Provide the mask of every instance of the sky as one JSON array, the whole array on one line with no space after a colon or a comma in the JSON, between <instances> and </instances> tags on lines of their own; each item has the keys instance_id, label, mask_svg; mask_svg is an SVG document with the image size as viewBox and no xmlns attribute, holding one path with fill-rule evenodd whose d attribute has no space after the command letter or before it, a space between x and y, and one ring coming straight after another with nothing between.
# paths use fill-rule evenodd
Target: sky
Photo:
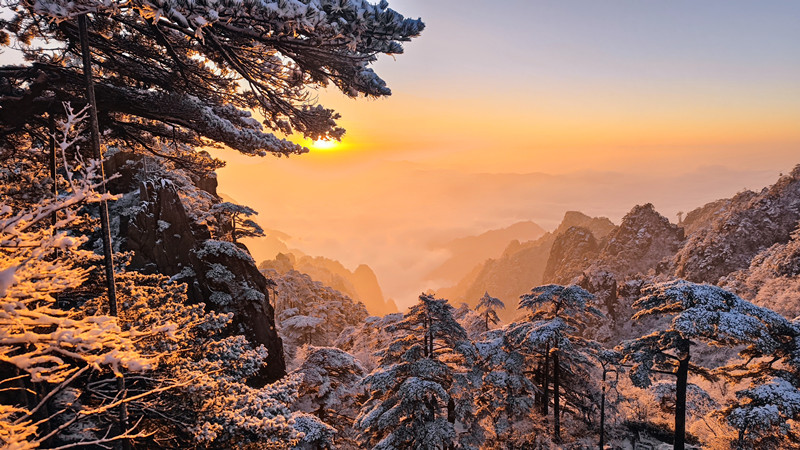
<instances>
[{"instance_id":1,"label":"sky","mask_svg":"<svg viewBox=\"0 0 800 450\"><path fill-rule=\"evenodd\" d=\"M353 100L333 91L318 91L319 101L343 114L339 123L348 130L341 144L297 157L253 159L222 150L216 154L229 162L219 173L219 191L259 211L258 222L264 227L290 234L289 245L310 254L337 259L352 269L362 262L373 267L386 294L404 306L412 303L421 290L433 287L423 276L448 256L431 242L474 234L530 219L551 230L568 209L611 218L615 223L636 204L652 202L667 218L745 189L761 189L800 161L800 2L720 0L698 1L582 0L548 1L392 0L389 6L409 17L421 17L427 26L421 37L405 45L405 54L381 57L374 67L394 92L390 98ZM251 244L256 260L272 257Z\"/></svg>"}]
</instances>

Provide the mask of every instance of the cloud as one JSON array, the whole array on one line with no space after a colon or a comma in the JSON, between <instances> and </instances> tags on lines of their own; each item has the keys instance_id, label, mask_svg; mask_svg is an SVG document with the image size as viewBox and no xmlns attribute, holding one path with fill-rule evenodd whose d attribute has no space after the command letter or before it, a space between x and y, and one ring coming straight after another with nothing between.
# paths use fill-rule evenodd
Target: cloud
<instances>
[{"instance_id":1,"label":"cloud","mask_svg":"<svg viewBox=\"0 0 800 450\"><path fill-rule=\"evenodd\" d=\"M410 304L422 290L437 287L423 281L426 274L450 256L444 250L431 247L431 241L457 238L507 226L519 221L532 220L547 229L555 228L567 210L578 210L593 216L605 216L617 223L635 204L653 203L659 212L674 221L678 211L687 212L710 201L730 196L746 187L758 189L775 181L778 174L768 170L734 170L719 166L709 166L673 175L603 171L585 171L558 175L532 174L474 173L437 169L401 162L384 162L340 175L315 176L314 170L303 173L258 165L226 169L220 174L221 186L234 197L259 211L258 221L264 227L279 230L293 236L287 243L308 254L337 259L352 270L363 262L373 268L386 295L395 299L401 307ZM256 245L253 250L258 261L271 256L260 254ZM263 192L279 192L269 198ZM231 183L233 174L239 183Z\"/></svg>"}]
</instances>

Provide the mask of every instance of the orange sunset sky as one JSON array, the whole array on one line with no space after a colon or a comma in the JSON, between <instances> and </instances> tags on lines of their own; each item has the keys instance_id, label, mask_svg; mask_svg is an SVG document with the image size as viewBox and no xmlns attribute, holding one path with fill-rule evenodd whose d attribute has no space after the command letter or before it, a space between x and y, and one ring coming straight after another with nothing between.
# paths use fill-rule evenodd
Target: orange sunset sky
<instances>
[{"instance_id":1,"label":"orange sunset sky","mask_svg":"<svg viewBox=\"0 0 800 450\"><path fill-rule=\"evenodd\" d=\"M385 293L402 305L410 304L421 290L438 286L423 275L448 256L434 243L530 220L552 230L568 209L608 217L615 223L636 204L649 202L674 222L676 214L745 189L761 189L800 161L800 1L757 2L736 0L642 2L633 0L509 1L392 0L390 6L406 16L422 17L427 27L420 38L405 45L406 54L380 58L375 68L393 90L391 98L353 100L333 91L318 91L319 101L343 114L339 124L348 130L344 140L331 148L287 159L253 159L218 150L215 154L229 162L219 173L220 192L261 212L257 220L264 227L289 234L288 247L339 260L352 269L363 262L375 269ZM249 243L257 261L275 256L255 242Z\"/></svg>"}]
</instances>

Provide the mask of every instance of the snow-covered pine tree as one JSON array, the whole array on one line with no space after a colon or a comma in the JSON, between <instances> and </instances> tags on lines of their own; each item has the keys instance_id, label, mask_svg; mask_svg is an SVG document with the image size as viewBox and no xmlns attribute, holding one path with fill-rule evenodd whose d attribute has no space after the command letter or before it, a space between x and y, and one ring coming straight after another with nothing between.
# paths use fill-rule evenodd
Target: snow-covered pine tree
<instances>
[{"instance_id":1,"label":"snow-covered pine tree","mask_svg":"<svg viewBox=\"0 0 800 450\"><path fill-rule=\"evenodd\" d=\"M220 236L218 239L227 239L236 244L239 238L246 237L261 237L265 235L263 229L254 221L250 217L258 214L256 211L246 206L240 205L230 202L221 202L212 206L210 212L216 219Z\"/></svg>"},{"instance_id":2,"label":"snow-covered pine tree","mask_svg":"<svg viewBox=\"0 0 800 450\"><path fill-rule=\"evenodd\" d=\"M291 308L283 311L279 317L282 335L286 336L288 341L293 345L297 347L312 344L313 337L322 337L322 333L317 330L324 322L323 318L307 315L297 314L297 308Z\"/></svg>"},{"instance_id":3,"label":"snow-covered pine tree","mask_svg":"<svg viewBox=\"0 0 800 450\"><path fill-rule=\"evenodd\" d=\"M553 437L558 443L561 439L561 398L562 390L571 394L572 398L566 398L577 410L585 409L584 401L589 392L580 392L583 383L577 383L581 378L588 379L588 368L590 360L586 352L591 342L580 336L586 327L591 316L602 317L602 313L590 304L594 296L578 286L545 285L533 288L531 292L520 297L520 307L529 310L525 321L512 324L507 327L509 338L515 345L532 354L538 353L543 358L542 402L545 413L548 404L549 374L552 372L553 396ZM576 378L570 382L564 384L562 378L568 374Z\"/></svg>"},{"instance_id":4,"label":"snow-covered pine tree","mask_svg":"<svg viewBox=\"0 0 800 450\"><path fill-rule=\"evenodd\" d=\"M454 309L453 316L465 330L469 339L473 341L477 339L488 330L483 317L482 317L466 303L462 303L459 307Z\"/></svg>"},{"instance_id":5,"label":"snow-covered pine tree","mask_svg":"<svg viewBox=\"0 0 800 450\"><path fill-rule=\"evenodd\" d=\"M498 309L505 309L505 304L500 299L490 296L487 290L481 298L475 309L480 312L480 315L484 318L487 330L489 329L489 324L496 325L500 322L497 312Z\"/></svg>"},{"instance_id":6,"label":"snow-covered pine tree","mask_svg":"<svg viewBox=\"0 0 800 450\"><path fill-rule=\"evenodd\" d=\"M453 388L456 378L474 359L474 350L463 329L453 317L453 309L446 300L422 293L417 304L412 306L402 321L388 326L388 331L397 336L381 354L380 366L364 379L369 397L362 407L356 423L361 430L362 445L378 449L412 448L427 449L446 449L454 446L456 437L454 425L457 415L467 415L469 409L456 402L471 401L467 390L459 382L460 390L467 398L457 398Z\"/></svg>"},{"instance_id":7,"label":"snow-covered pine tree","mask_svg":"<svg viewBox=\"0 0 800 450\"><path fill-rule=\"evenodd\" d=\"M800 319L797 318L790 322L769 310L769 314L760 315L770 335L781 345L774 349L771 341L754 340L745 344L745 348L740 353L741 359L721 368L717 371L731 383L749 383L748 387L736 393L737 401L729 404L721 411L727 422L737 430L738 436L733 445L739 448L787 448L800 446L800 428L797 423L800 419Z\"/></svg>"},{"instance_id":8,"label":"snow-covered pine tree","mask_svg":"<svg viewBox=\"0 0 800 450\"><path fill-rule=\"evenodd\" d=\"M542 392L531 380L530 367L534 364L527 352L522 352L510 342L505 328L492 330L484 334L484 340L474 343L479 357L477 364L482 372L480 387L474 394L476 406L475 415L485 431L481 448L493 449L520 448L537 448L548 447L553 443L547 438L546 419L536 411L536 397Z\"/></svg>"},{"instance_id":9,"label":"snow-covered pine tree","mask_svg":"<svg viewBox=\"0 0 800 450\"><path fill-rule=\"evenodd\" d=\"M189 2L181 0L128 2L47 0L3 1L2 6L9 12L0 19L1 43L19 48L29 63L0 67L0 79L6 88L0 96L0 143L16 143L30 130L46 136L48 114L59 115L60 101L84 102L77 18L88 17L92 64L96 67L95 87L101 131L107 144L160 154L159 140L196 147L212 143L223 144L249 155L302 153L307 150L262 128L290 135L293 131L310 138L340 138L345 131L336 125L337 113L314 103L308 88L334 85L348 96L382 96L391 94L384 81L369 67L380 54L402 54L402 43L420 34L425 25L419 20L406 19L383 1L376 5L365 0L301 0ZM250 114L255 109L264 117L263 125Z\"/></svg>"},{"instance_id":10,"label":"snow-covered pine tree","mask_svg":"<svg viewBox=\"0 0 800 450\"><path fill-rule=\"evenodd\" d=\"M633 364L629 374L634 385L644 388L650 386L653 380L665 376L675 377L675 427L674 448L685 449L687 381L690 373L708 377L713 375L708 369L691 363L691 348L694 343L701 341L714 346L746 346L742 356L748 358L770 355L782 348L782 343L776 336L792 334L790 323L780 315L768 309L756 306L719 287L676 280L669 282L647 285L642 291L642 296L632 305L639 310L632 319L637 320L651 316L666 316L672 318L667 326L650 334L621 344L619 349L624 355L623 362Z\"/></svg>"},{"instance_id":11,"label":"snow-covered pine tree","mask_svg":"<svg viewBox=\"0 0 800 450\"><path fill-rule=\"evenodd\" d=\"M86 405L72 398L80 381L89 373L98 378L108 373L112 380L124 370L139 372L152 367L159 355L157 351L144 351L135 344L140 339L169 332L173 327L123 329L117 319L106 314L77 314L55 307L56 296L85 283L90 272L80 266L80 261L95 258L93 253L82 248L87 238L72 235L66 228L85 218L77 210L87 203L114 198L95 190L102 181L97 178L98 163L92 160L77 164L83 168L78 172L63 159L64 183L58 197L37 189L26 192L23 186L5 185L7 175L13 175L13 170L0 173L3 190L21 189L2 199L23 199L15 205L27 204L22 211L0 202L0 338L0 445L12 448L33 448L59 441L69 426L95 422L115 411L126 401L125 397L106 399L104 405ZM77 141L76 130L83 114L67 107L67 119L60 124L61 133L57 142L63 156ZM131 430L117 429L113 435L97 436L89 440L94 446L142 435ZM68 403L67 407L54 408L59 402Z\"/></svg>"},{"instance_id":12,"label":"snow-covered pine tree","mask_svg":"<svg viewBox=\"0 0 800 450\"><path fill-rule=\"evenodd\" d=\"M187 304L185 284L179 284L162 275L146 275L131 271L122 273L119 278L120 320L123 326L150 329L170 328L170 340L144 336L135 343L143 351L156 351L161 355L152 371L137 377L129 377L127 387L132 392L152 390L168 386L175 386L156 396L129 402L130 415L151 433L137 442L138 446L153 447L165 442L176 448L199 446L218 448L231 448L257 443L268 448L283 448L286 444L301 442L303 431L292 424L293 414L289 406L296 400L300 377L291 376L260 388L246 385L245 381L256 373L264 363L268 351L262 346L254 348L243 335L228 336L225 331L234 314L207 312L203 304ZM85 303L84 310L92 308L101 311L107 306L96 298ZM99 393L110 389L108 383L99 381L94 382L94 390ZM314 429L314 419L302 421L307 429ZM317 427L326 428L320 422Z\"/></svg>"},{"instance_id":13,"label":"snow-covered pine tree","mask_svg":"<svg viewBox=\"0 0 800 450\"><path fill-rule=\"evenodd\" d=\"M738 434L737 439L731 444L736 448L742 449L765 448L771 449L788 448L797 448L800 444L800 431L796 422L800 417L800 388L781 377L769 377L759 383L755 383L750 387L736 393L737 402L731 404L723 410L729 424L737 430Z\"/></svg>"},{"instance_id":14,"label":"snow-covered pine tree","mask_svg":"<svg viewBox=\"0 0 800 450\"><path fill-rule=\"evenodd\" d=\"M599 411L600 415L599 426L599 448L604 449L606 440L606 429L609 388L616 388L616 383L618 380L621 367L622 354L615 350L611 350L600 347L595 349L593 357L599 363L602 373L601 400ZM609 374L614 374L614 380L609 379Z\"/></svg>"},{"instance_id":15,"label":"snow-covered pine tree","mask_svg":"<svg viewBox=\"0 0 800 450\"><path fill-rule=\"evenodd\" d=\"M353 425L360 406L357 397L364 391L360 383L366 373L360 363L351 355L339 349L328 347L312 347L307 348L306 357L298 369L292 374L298 374L303 376L299 389L299 398L295 405L296 409L315 416L321 421L336 429L336 447L357 448L355 429Z\"/></svg>"}]
</instances>

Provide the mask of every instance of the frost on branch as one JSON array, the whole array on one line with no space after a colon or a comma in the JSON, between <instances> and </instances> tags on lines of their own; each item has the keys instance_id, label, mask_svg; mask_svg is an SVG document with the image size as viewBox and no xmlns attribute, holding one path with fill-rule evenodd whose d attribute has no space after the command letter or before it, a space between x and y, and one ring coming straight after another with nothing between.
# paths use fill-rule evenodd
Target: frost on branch
<instances>
[{"instance_id":1,"label":"frost on branch","mask_svg":"<svg viewBox=\"0 0 800 450\"><path fill-rule=\"evenodd\" d=\"M669 325L648 335L623 343L620 349L624 356L623 362L632 364L629 376L634 385L641 387L649 387L655 378L673 374L676 378L675 438L678 446L683 444L687 403L688 375L692 373L710 378L714 375L710 370L695 364L691 360L691 347L701 341L713 346L742 346L740 353L746 360L772 354L782 348L784 343L780 336L792 334L792 326L785 318L768 309L756 306L719 287L678 280L669 282L648 285L642 291L643 296L632 305L641 310L633 316L634 320L655 315L671 317ZM719 373L726 374L733 368L722 368Z\"/></svg>"},{"instance_id":2,"label":"frost on branch","mask_svg":"<svg viewBox=\"0 0 800 450\"><path fill-rule=\"evenodd\" d=\"M99 201L103 196L94 190L101 183L97 179L97 162L91 161L84 164L85 169L78 177L66 162L64 166L68 187L67 192L56 198L45 199L25 210L15 212L9 207L0 204L0 285L0 360L10 364L29 374L33 382L60 383L83 364L88 364L96 368L109 367L117 373L123 368L136 371L150 367L151 361L135 351L132 340L136 337L136 331L122 331L115 318L103 315L72 318L68 312L52 307L57 293L80 286L86 279L87 271L77 266L76 261L93 257L92 253L79 248L87 239L72 236L66 231L58 231L79 219L74 207L87 202ZM60 124L63 131L58 143L63 153L78 141L79 124L84 115L82 111L76 114L67 105L67 119ZM50 221L53 213L61 211L60 219L53 225Z\"/></svg>"},{"instance_id":3,"label":"frost on branch","mask_svg":"<svg viewBox=\"0 0 800 450\"><path fill-rule=\"evenodd\" d=\"M118 398L99 407L82 408L78 401L42 420L36 414L51 398L56 399L77 377L91 369L101 374L108 369L118 376L124 368L127 372L140 372L153 367L156 359L154 354L140 351L136 344L139 339L149 334L152 330L122 329L116 318L101 314L80 314L54 307L55 297L62 292L82 286L89 272L79 264L94 259L94 253L81 249L87 238L74 236L63 228L73 225L81 219L76 208L86 203L114 197L100 195L94 190L99 184L96 161L78 161L75 168L66 162L67 150L77 145L83 111L75 113L67 104L65 120L60 123L61 135L55 137L64 159L64 191L57 197L49 196L34 202L20 211L0 203L0 360L4 374L8 374L8 366L21 375L13 378L24 384L40 386L44 393L38 405L0 405L0 434L4 443L15 448L35 448L48 439L48 431L41 424L64 422L63 428L89 417L100 417L119 404ZM123 429L119 436L131 436ZM109 442L103 438L97 443Z\"/></svg>"},{"instance_id":4,"label":"frost on branch","mask_svg":"<svg viewBox=\"0 0 800 450\"><path fill-rule=\"evenodd\" d=\"M250 217L258 214L256 211L246 206L236 204L229 202L216 203L211 207L210 213L216 217L220 235L228 238L231 242L236 243L240 237L260 237L264 236L264 230L255 222Z\"/></svg>"},{"instance_id":5,"label":"frost on branch","mask_svg":"<svg viewBox=\"0 0 800 450\"><path fill-rule=\"evenodd\" d=\"M138 339L136 345L142 352L159 354L158 366L145 377L138 378L133 388L152 391L166 385L172 388L159 394L157 398L147 398L129 404L130 414L141 414L147 428L155 433L145 444L152 445L168 440L180 443L180 447L203 446L218 448L230 448L255 442L276 447L299 440L303 434L293 423L293 414L289 407L296 399L300 377L292 376L262 388L249 387L244 381L258 372L265 363L267 351L263 346L253 347L243 335L227 335L226 330L233 317L232 313L206 312L204 304L188 304L185 284L174 283L166 276L126 272L119 276L120 321L127 326L162 331L168 337L152 334ZM104 303L93 300L86 305L87 309L104 310Z\"/></svg>"},{"instance_id":6,"label":"frost on branch","mask_svg":"<svg viewBox=\"0 0 800 450\"><path fill-rule=\"evenodd\" d=\"M495 325L500 322L497 312L498 309L505 309L505 304L499 299L491 296L486 291L476 307L476 311L480 311L480 315L484 318L486 329L489 329L489 324Z\"/></svg>"},{"instance_id":7,"label":"frost on branch","mask_svg":"<svg viewBox=\"0 0 800 450\"><path fill-rule=\"evenodd\" d=\"M336 124L339 114L316 103L315 89L333 84L347 96L386 96L392 92L370 66L380 54L402 54L404 43L419 35L424 27L423 21L405 18L382 2L376 5L366 0L289 0L196 2L191 0L110 1L106 0L28 0L2 2L8 10L12 42L35 64L0 69L0 79L10 87L11 95L0 95L0 137L22 134L25 123L45 127L43 104L53 97L78 101L81 70L64 62L79 57L76 17L89 12L89 41L97 68L96 87L99 115L109 139L145 151L156 147L159 140L170 140L197 147L208 144L223 144L249 155L288 155L306 152L305 148L275 135L298 133L310 139L341 138L345 131ZM254 109L263 120L254 119Z\"/></svg>"},{"instance_id":8,"label":"frost on branch","mask_svg":"<svg viewBox=\"0 0 800 450\"><path fill-rule=\"evenodd\" d=\"M738 404L734 404L725 411L728 422L739 431L739 442L744 445L746 441L757 442L765 438L769 439L770 435L775 436L785 435L792 429L791 420L800 417L800 390L784 379L775 378L764 384L758 385L736 393Z\"/></svg>"},{"instance_id":9,"label":"frost on branch","mask_svg":"<svg viewBox=\"0 0 800 450\"><path fill-rule=\"evenodd\" d=\"M362 381L368 388L369 397L362 407L355 425L361 430L362 445L383 449L401 448L411 446L419 448L445 448L456 441L454 422L458 421L470 428L472 398L468 395L471 389L469 371L476 354L463 329L452 316L452 308L447 301L423 294L401 321L387 326L387 331L395 334L395 338L381 354L381 365Z\"/></svg>"},{"instance_id":10,"label":"frost on branch","mask_svg":"<svg viewBox=\"0 0 800 450\"><path fill-rule=\"evenodd\" d=\"M542 406L543 412L547 413L550 365L552 359L553 389L553 439L559 442L561 438L561 390L564 390L564 403L569 404L579 410L585 410L591 407L592 396L596 395L596 387L584 381L591 379L590 372L592 363L588 356L588 350L598 344L581 336L593 319L603 317L602 313L592 305L593 295L576 285L564 286L552 284L533 288L531 292L520 297L520 307L528 310L525 320L511 324L505 328L506 337L514 347L527 354L539 359L543 375L541 379L543 393ZM568 395L582 390L582 395Z\"/></svg>"}]
</instances>

